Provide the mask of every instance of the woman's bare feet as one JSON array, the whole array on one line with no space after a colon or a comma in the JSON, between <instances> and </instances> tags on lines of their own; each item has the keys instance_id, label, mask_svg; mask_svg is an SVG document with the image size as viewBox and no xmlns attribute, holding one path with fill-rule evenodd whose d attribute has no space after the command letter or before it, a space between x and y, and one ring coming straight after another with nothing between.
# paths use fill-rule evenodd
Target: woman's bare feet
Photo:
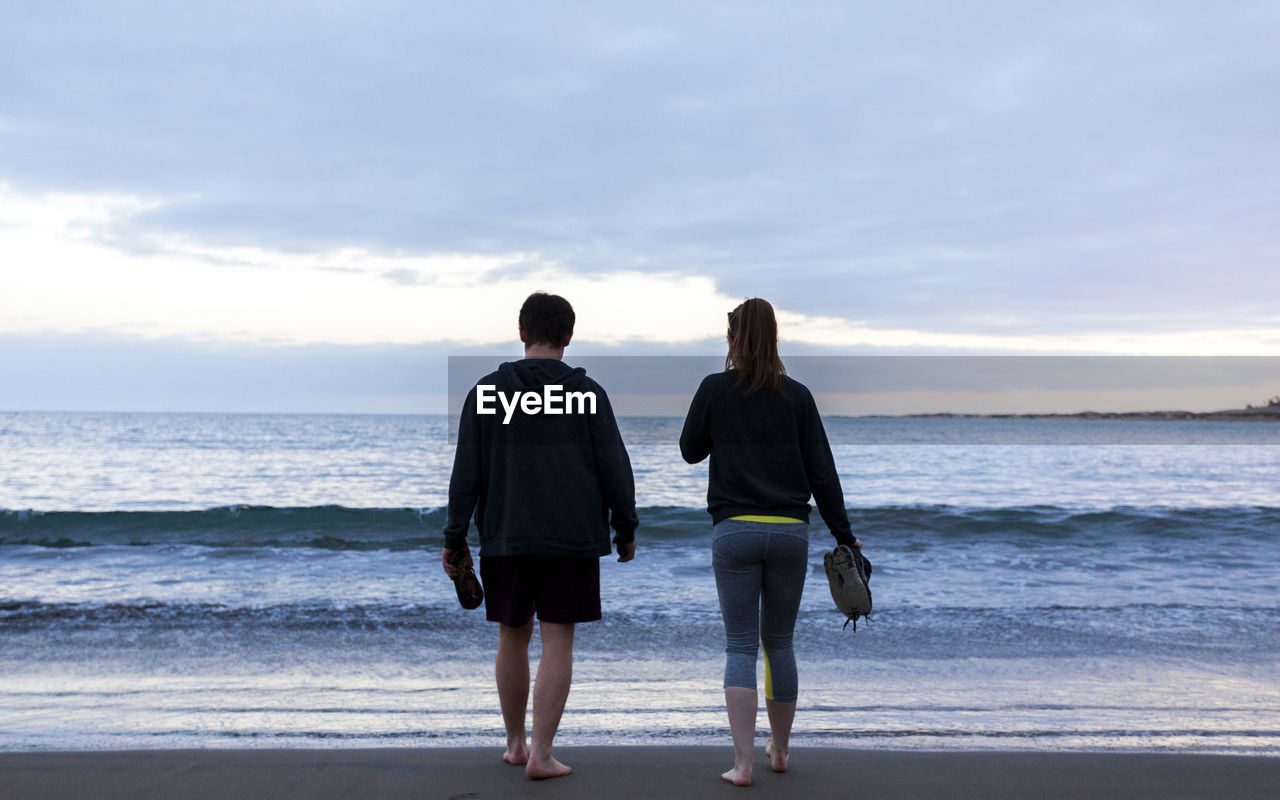
<instances>
[{"instance_id":1,"label":"woman's bare feet","mask_svg":"<svg viewBox=\"0 0 1280 800\"><path fill-rule=\"evenodd\" d=\"M789 752L781 748L775 748L771 737L767 742L765 748L765 753L770 758L772 769L776 772L785 772L788 767Z\"/></svg>"},{"instance_id":2,"label":"woman's bare feet","mask_svg":"<svg viewBox=\"0 0 1280 800\"><path fill-rule=\"evenodd\" d=\"M752 782L752 764L748 762L744 764L735 764L734 768L721 774L721 778L726 781L732 783L737 786L749 786Z\"/></svg>"},{"instance_id":3,"label":"woman's bare feet","mask_svg":"<svg viewBox=\"0 0 1280 800\"><path fill-rule=\"evenodd\" d=\"M532 779L544 779L565 776L572 773L572 768L561 763L553 757L549 756L544 760L529 759L526 765L526 775Z\"/></svg>"},{"instance_id":4,"label":"woman's bare feet","mask_svg":"<svg viewBox=\"0 0 1280 800\"><path fill-rule=\"evenodd\" d=\"M527 763L529 758L529 753L527 745L523 743L509 744L503 756L503 761L509 764L516 765L523 765Z\"/></svg>"}]
</instances>

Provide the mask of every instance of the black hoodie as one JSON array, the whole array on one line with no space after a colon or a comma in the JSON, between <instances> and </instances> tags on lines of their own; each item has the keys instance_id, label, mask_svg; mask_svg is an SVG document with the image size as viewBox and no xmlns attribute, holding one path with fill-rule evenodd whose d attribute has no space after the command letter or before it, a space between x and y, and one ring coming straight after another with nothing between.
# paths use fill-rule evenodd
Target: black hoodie
<instances>
[{"instance_id":1,"label":"black hoodie","mask_svg":"<svg viewBox=\"0 0 1280 800\"><path fill-rule=\"evenodd\" d=\"M580 368L574 368L556 359L525 359L506 363L477 383L511 396L515 392L542 393L544 385L558 384L567 392L594 392L596 399L595 413L531 414L516 410L505 425L503 404L494 400L495 415L478 414L476 387L467 394L460 418L455 459L449 490L445 546L452 549L465 546L470 519L474 510L482 556L533 555L596 557L610 554L610 524L621 542L632 542L637 525L632 468L605 391Z\"/></svg>"},{"instance_id":2,"label":"black hoodie","mask_svg":"<svg viewBox=\"0 0 1280 800\"><path fill-rule=\"evenodd\" d=\"M784 375L782 392L764 389L748 394L734 372L719 372L705 377L690 406L680 440L683 459L695 464L710 456L708 510L715 523L737 515L776 515L808 520L811 509L808 500L812 496L837 543L853 548L854 541L833 456L812 393L802 384Z\"/></svg>"}]
</instances>

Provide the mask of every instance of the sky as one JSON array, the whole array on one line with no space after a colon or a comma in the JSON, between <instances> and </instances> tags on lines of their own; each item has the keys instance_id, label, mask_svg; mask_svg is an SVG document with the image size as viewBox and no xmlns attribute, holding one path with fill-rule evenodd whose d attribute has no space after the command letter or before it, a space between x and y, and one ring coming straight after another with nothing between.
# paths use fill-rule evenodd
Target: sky
<instances>
[{"instance_id":1,"label":"sky","mask_svg":"<svg viewBox=\"0 0 1280 800\"><path fill-rule=\"evenodd\" d=\"M388 3L20 3L0 2L0 409L440 412L447 355L519 356L515 312L531 290L565 295L579 314L572 354L685 355L722 353L724 313L746 297L766 297L778 308L784 355L1280 355L1280 104L1280 7L1272 2L1091 2L1063 5L1018 2Z\"/></svg>"}]
</instances>

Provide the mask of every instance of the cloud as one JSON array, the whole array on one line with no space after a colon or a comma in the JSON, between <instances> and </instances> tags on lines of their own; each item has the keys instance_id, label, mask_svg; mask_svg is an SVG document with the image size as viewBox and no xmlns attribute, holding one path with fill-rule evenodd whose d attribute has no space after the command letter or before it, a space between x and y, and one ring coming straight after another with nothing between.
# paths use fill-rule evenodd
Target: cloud
<instances>
[{"instance_id":1,"label":"cloud","mask_svg":"<svg viewBox=\"0 0 1280 800\"><path fill-rule=\"evenodd\" d=\"M631 289L642 274L665 294L688 291L684 279L705 278L714 300L760 294L809 319L821 342L866 342L856 326L936 337L1185 336L1192 330L1264 330L1276 292L1276 106L1261 102L1280 78L1274 50L1280 19L1270 2L1235 3L1230 14L1196 1L1065 6L1004 2L974 8L939 2L742 4L737 2L618 4L265 4L246 6L114 2L25 6L8 12L0 36L0 178L31 195L159 198L96 227L103 241L155 258L231 259L230 266L328 259L333 270L377 270L385 283L404 288L466 284L474 272L504 287L535 275L584 276ZM354 282L320 281L331 292L351 292ZM131 287L141 301L163 282ZM408 335L374 326L368 335ZM218 319L211 336L237 324Z\"/></svg>"},{"instance_id":2,"label":"cloud","mask_svg":"<svg viewBox=\"0 0 1280 800\"><path fill-rule=\"evenodd\" d=\"M429 255L375 252L355 247L301 254L255 246L214 246L169 236L152 236L145 252L115 247L99 230L162 203L144 198L76 195L32 196L0 188L0 216L12 222L0 229L0 250L9 259L0 290L0 333L103 333L141 338L281 344L402 345L448 342L476 345L505 345L514 341L516 312L529 292L545 290L565 295L576 306L579 347L641 347L681 345L713 352L721 347L725 312L741 302L710 276L654 271L579 273L537 253ZM915 352L1074 353L1160 355L1264 355L1280 352L1280 320L1272 318L1269 325L1232 325L1188 331L1143 333L1118 329L1066 334L997 334L881 326L862 320L808 313L777 304L784 346Z\"/></svg>"}]
</instances>

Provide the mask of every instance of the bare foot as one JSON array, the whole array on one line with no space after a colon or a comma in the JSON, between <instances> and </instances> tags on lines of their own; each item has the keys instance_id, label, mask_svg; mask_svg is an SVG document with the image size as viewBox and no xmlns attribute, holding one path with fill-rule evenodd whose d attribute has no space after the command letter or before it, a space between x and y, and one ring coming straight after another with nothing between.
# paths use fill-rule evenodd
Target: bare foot
<instances>
[{"instance_id":1,"label":"bare foot","mask_svg":"<svg viewBox=\"0 0 1280 800\"><path fill-rule=\"evenodd\" d=\"M780 748L775 750L771 737L767 742L765 748L766 755L770 758L772 769L776 772L785 772L788 767L789 752L785 751Z\"/></svg>"},{"instance_id":2,"label":"bare foot","mask_svg":"<svg viewBox=\"0 0 1280 800\"><path fill-rule=\"evenodd\" d=\"M565 776L571 774L573 769L561 763L553 757L549 757L544 761L538 761L531 758L526 765L526 775L532 779L544 779Z\"/></svg>"},{"instance_id":3,"label":"bare foot","mask_svg":"<svg viewBox=\"0 0 1280 800\"><path fill-rule=\"evenodd\" d=\"M509 745L502 758L504 762L514 765L523 765L527 763L529 755L527 745L520 743L513 745Z\"/></svg>"},{"instance_id":4,"label":"bare foot","mask_svg":"<svg viewBox=\"0 0 1280 800\"><path fill-rule=\"evenodd\" d=\"M737 766L721 775L722 779L737 786L747 786L751 785L752 779L752 764L747 764L743 766Z\"/></svg>"}]
</instances>

